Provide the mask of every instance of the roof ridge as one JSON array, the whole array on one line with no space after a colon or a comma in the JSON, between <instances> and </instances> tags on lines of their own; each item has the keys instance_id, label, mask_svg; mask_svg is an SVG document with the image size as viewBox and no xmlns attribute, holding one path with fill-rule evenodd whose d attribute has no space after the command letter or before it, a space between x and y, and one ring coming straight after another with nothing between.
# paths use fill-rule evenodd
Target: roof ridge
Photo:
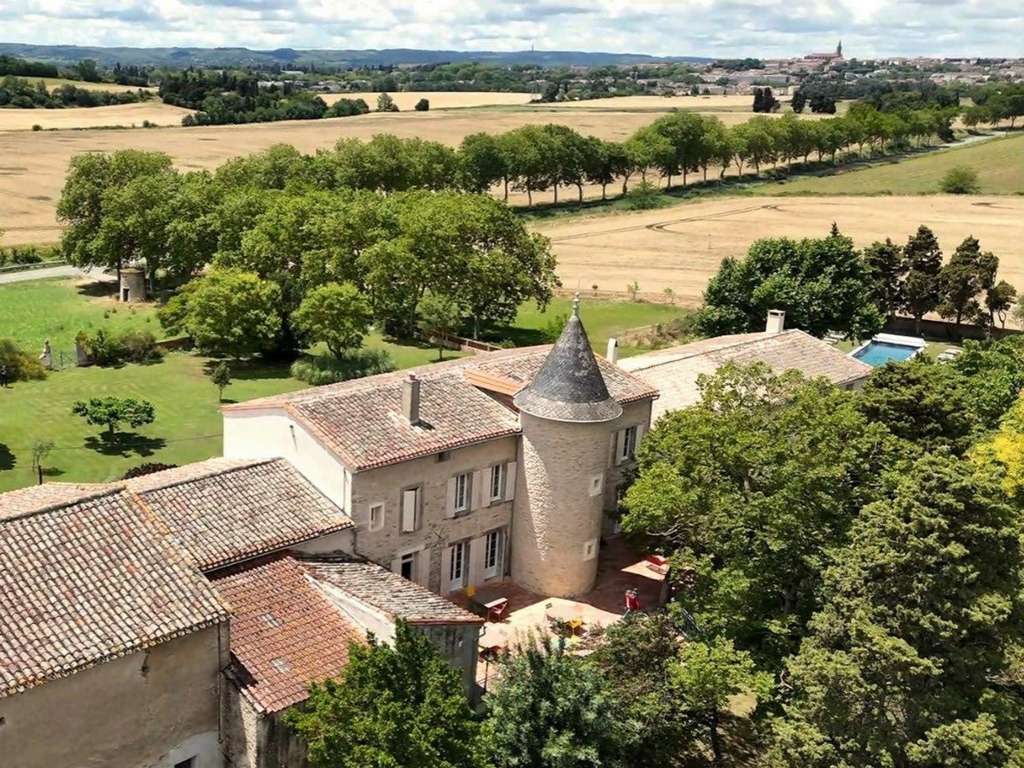
<instances>
[{"instance_id":1,"label":"roof ridge","mask_svg":"<svg viewBox=\"0 0 1024 768\"><path fill-rule=\"evenodd\" d=\"M121 493L127 487L123 484L97 484L97 489L70 500L63 500L56 502L51 502L40 507L6 516L0 516L0 524L23 519L94 501L107 496ZM74 485L72 482L62 485Z\"/></svg>"},{"instance_id":2,"label":"roof ridge","mask_svg":"<svg viewBox=\"0 0 1024 768\"><path fill-rule=\"evenodd\" d=\"M658 360L632 370L631 372L650 369L699 356L721 352L765 340L795 333L802 333L811 336L800 329L791 328L772 334L765 332L748 332L752 334L757 334L756 338L749 338L737 340L713 349L693 351L681 353L675 358ZM652 350L649 354L653 356L671 354L672 349L678 349L702 342L722 337L710 337L703 339L697 339L686 344L659 350ZM740 335L750 335L748 334L736 334Z\"/></svg>"},{"instance_id":3,"label":"roof ridge","mask_svg":"<svg viewBox=\"0 0 1024 768\"><path fill-rule=\"evenodd\" d=\"M284 457L274 457L258 459L231 458L224 456L219 456L169 469L149 475L144 475L128 480L125 487L137 494L141 494L173 488L189 483L202 481L215 476L221 476L257 466L272 463L278 461L284 461ZM169 473L184 469L194 464L203 464L209 462L224 462L226 461L239 462L238 464L197 476L182 478L165 484L143 489L136 489L132 487L131 480L139 480L166 472Z\"/></svg>"}]
</instances>

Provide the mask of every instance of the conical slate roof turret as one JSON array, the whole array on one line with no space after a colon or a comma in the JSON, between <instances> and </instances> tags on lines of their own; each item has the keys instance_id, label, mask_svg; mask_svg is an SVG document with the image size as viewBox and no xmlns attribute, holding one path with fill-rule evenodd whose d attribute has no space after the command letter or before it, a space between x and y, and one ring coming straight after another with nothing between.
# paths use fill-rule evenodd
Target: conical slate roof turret
<instances>
[{"instance_id":1,"label":"conical slate roof turret","mask_svg":"<svg viewBox=\"0 0 1024 768\"><path fill-rule=\"evenodd\" d=\"M574 299L572 313L562 333L550 351L541 368L530 384L515 396L514 403L520 411L545 419L574 422L600 422L613 420L623 413L621 405L610 396L579 315L579 296Z\"/></svg>"}]
</instances>

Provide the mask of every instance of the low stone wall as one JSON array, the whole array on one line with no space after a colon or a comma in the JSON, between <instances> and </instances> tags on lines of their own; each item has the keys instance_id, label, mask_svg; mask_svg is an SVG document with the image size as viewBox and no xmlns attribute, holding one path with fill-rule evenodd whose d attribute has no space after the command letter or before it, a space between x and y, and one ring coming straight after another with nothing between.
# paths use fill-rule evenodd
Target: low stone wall
<instances>
[{"instance_id":1,"label":"low stone wall","mask_svg":"<svg viewBox=\"0 0 1024 768\"><path fill-rule=\"evenodd\" d=\"M922 319L920 326L920 334L915 332L915 323L912 317L897 316L890 319L886 324L883 330L888 333L912 336L919 335L927 339L937 341L959 341L965 339L972 339L979 340L989 338L998 339L1023 333L1020 329L995 327L987 328L962 323L958 330L954 322L938 319Z\"/></svg>"}]
</instances>

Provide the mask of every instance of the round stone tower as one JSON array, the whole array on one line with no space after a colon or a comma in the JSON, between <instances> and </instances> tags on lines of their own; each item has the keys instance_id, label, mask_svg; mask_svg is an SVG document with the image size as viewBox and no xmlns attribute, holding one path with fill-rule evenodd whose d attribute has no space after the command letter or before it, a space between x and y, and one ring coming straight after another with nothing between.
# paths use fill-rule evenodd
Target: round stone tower
<instances>
[{"instance_id":1,"label":"round stone tower","mask_svg":"<svg viewBox=\"0 0 1024 768\"><path fill-rule=\"evenodd\" d=\"M621 416L622 406L610 396L579 316L577 298L566 326L530 385L517 394L513 400L521 415L522 455L517 467L517 492L514 502L511 541L511 574L514 581L531 591L548 596L576 597L592 589L596 577L603 510L603 487L610 454L609 423Z\"/></svg>"}]
</instances>

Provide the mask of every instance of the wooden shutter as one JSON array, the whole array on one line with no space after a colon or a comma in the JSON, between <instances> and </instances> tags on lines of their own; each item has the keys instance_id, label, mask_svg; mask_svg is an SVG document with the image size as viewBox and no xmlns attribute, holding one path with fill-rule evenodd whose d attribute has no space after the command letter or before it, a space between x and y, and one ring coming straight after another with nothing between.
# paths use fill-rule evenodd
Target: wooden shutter
<instances>
[{"instance_id":1,"label":"wooden shutter","mask_svg":"<svg viewBox=\"0 0 1024 768\"><path fill-rule=\"evenodd\" d=\"M615 431L614 450L614 463L617 465L623 463L623 457L622 453L626 437L626 429Z\"/></svg>"},{"instance_id":2,"label":"wooden shutter","mask_svg":"<svg viewBox=\"0 0 1024 768\"><path fill-rule=\"evenodd\" d=\"M508 462L505 471L505 501L512 501L515 497L515 492L517 469L517 462Z\"/></svg>"},{"instance_id":3,"label":"wooden shutter","mask_svg":"<svg viewBox=\"0 0 1024 768\"><path fill-rule=\"evenodd\" d=\"M484 571L483 567L484 559L484 553L486 537L482 536L474 539L467 543L469 551L466 555L468 562L468 579L467 584L478 585L482 584L484 580Z\"/></svg>"},{"instance_id":4,"label":"wooden shutter","mask_svg":"<svg viewBox=\"0 0 1024 768\"><path fill-rule=\"evenodd\" d=\"M416 530L417 524L417 509L418 493L417 489L404 490L402 496L402 513L401 530L404 532L410 532Z\"/></svg>"},{"instance_id":5,"label":"wooden shutter","mask_svg":"<svg viewBox=\"0 0 1024 768\"><path fill-rule=\"evenodd\" d=\"M477 470L472 473L471 480L471 499L470 510L480 509L484 504L485 497L489 495L489 491L485 495L485 483L484 478L485 474L485 470Z\"/></svg>"},{"instance_id":6,"label":"wooden shutter","mask_svg":"<svg viewBox=\"0 0 1024 768\"><path fill-rule=\"evenodd\" d=\"M448 479L445 512L446 517L451 518L456 516L456 488L457 476L453 476Z\"/></svg>"},{"instance_id":7,"label":"wooden shutter","mask_svg":"<svg viewBox=\"0 0 1024 768\"><path fill-rule=\"evenodd\" d=\"M450 581L450 573L453 551L453 547L447 545L442 552L442 565L441 570L442 592L445 593L449 591L451 586Z\"/></svg>"}]
</instances>

